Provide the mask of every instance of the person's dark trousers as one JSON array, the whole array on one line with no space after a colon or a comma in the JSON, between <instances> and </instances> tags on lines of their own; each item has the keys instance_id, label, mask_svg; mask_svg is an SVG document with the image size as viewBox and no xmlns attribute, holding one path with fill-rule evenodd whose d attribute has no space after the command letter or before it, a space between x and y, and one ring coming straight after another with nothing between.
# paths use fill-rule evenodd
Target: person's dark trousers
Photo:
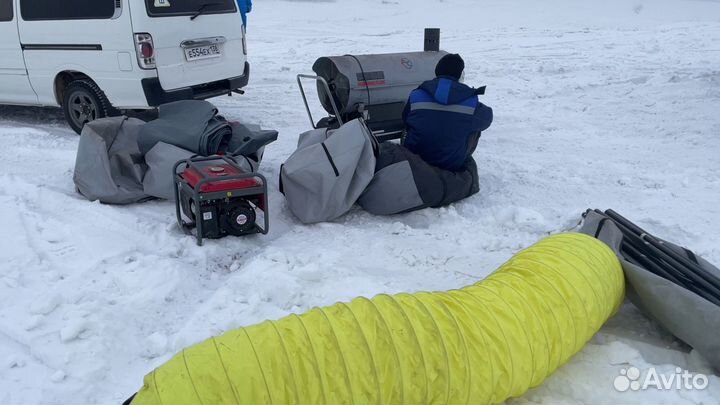
<instances>
[{"instance_id":1,"label":"person's dark trousers","mask_svg":"<svg viewBox=\"0 0 720 405\"><path fill-rule=\"evenodd\" d=\"M439 203L432 206L434 208L445 206L469 197L479 192L479 178L477 165L473 157L469 156L466 160L463 170L455 172L445 171L437 171L437 175L442 178L442 181L445 185L442 199Z\"/></svg>"}]
</instances>

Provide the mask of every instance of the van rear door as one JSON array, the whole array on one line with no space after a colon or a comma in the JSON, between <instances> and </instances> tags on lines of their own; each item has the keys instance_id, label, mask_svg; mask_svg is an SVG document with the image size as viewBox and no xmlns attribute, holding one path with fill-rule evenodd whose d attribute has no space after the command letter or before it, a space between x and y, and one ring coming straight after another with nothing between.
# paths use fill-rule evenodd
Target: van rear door
<instances>
[{"instance_id":1,"label":"van rear door","mask_svg":"<svg viewBox=\"0 0 720 405\"><path fill-rule=\"evenodd\" d=\"M17 22L17 14L14 10L14 2L11 0L0 0L0 102L6 103L25 104L38 104L37 95L31 87L26 68L19 38Z\"/></svg>"},{"instance_id":2,"label":"van rear door","mask_svg":"<svg viewBox=\"0 0 720 405\"><path fill-rule=\"evenodd\" d=\"M155 62L160 82L164 90L170 90L242 76L244 72L245 63L244 34L242 23L235 0L138 0L143 3L144 10L133 9L133 25L135 33L149 33L152 37L155 53Z\"/></svg>"}]
</instances>

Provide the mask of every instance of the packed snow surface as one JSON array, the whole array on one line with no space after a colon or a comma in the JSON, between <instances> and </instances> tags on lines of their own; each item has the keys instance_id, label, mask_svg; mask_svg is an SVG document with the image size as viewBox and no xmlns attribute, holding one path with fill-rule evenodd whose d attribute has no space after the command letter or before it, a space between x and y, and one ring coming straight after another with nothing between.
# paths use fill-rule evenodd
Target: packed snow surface
<instances>
[{"instance_id":1,"label":"packed snow surface","mask_svg":"<svg viewBox=\"0 0 720 405\"><path fill-rule=\"evenodd\" d=\"M78 137L67 128L58 110L0 106L0 404L118 404L141 386L141 377L187 345L224 331L362 295L459 288L480 280L519 250L549 234L574 227L586 207L614 208L660 236L690 247L712 262L720 263L720 34L720 1L426 0L372 0L316 2L262 0L250 14L249 39L252 76L245 96L213 99L225 116L280 130L280 141L268 148L262 171L271 181L271 234L207 242L202 248L176 228L173 204L159 201L120 208L88 202L74 192L72 174ZM279 165L293 151L298 134L310 127L295 82L296 73L307 73L317 56L390 52L421 49L423 27L442 27L442 47L466 57L468 84L489 86L483 101L495 109L495 124L485 132L475 156L480 166L481 193L452 207L385 218L375 217L357 209L333 223L305 226L293 219L276 187ZM699 355L675 340L628 303L577 356L541 386L510 403L720 404L720 380ZM612 387L621 370L632 366L671 375L679 368L710 375L707 389L619 392Z\"/></svg>"}]
</instances>

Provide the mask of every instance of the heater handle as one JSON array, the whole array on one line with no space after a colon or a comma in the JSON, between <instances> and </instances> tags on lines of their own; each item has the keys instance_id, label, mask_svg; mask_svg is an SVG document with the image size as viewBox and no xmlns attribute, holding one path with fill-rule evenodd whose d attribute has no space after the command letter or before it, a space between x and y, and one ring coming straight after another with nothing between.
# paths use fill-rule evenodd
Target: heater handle
<instances>
[{"instance_id":1,"label":"heater handle","mask_svg":"<svg viewBox=\"0 0 720 405\"><path fill-rule=\"evenodd\" d=\"M337 120L340 126L344 124L334 98L331 91L328 83L323 77L311 75L303 74L299 74L297 77L297 81L303 100L307 113L312 125L313 129L317 129L314 119L312 115L304 88L302 83L302 79L311 79L316 81L322 83L324 91L326 92L329 99Z\"/></svg>"}]
</instances>

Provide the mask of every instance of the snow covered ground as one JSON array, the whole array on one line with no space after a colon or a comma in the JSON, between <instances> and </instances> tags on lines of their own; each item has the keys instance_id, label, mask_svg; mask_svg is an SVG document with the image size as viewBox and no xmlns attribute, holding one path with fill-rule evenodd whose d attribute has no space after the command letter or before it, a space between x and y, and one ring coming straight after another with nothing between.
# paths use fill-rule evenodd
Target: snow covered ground
<instances>
[{"instance_id":1,"label":"snow covered ground","mask_svg":"<svg viewBox=\"0 0 720 405\"><path fill-rule=\"evenodd\" d=\"M546 235L573 227L586 207L614 208L659 235L691 247L711 261L720 264L720 160L720 2L713 0L620 1L524 0L374 0L315 2L261 0L250 15L249 42L253 75L246 96L214 99L225 116L280 129L281 139L268 149L263 171L271 180L272 232L267 236L211 241L201 248L176 228L172 204L161 201L121 208L86 202L73 191L72 174L78 137L66 127L58 110L0 106L0 404L118 404L140 386L142 376L188 345L225 330L358 296L421 290L445 290L477 282L518 251ZM476 155L481 171L481 193L453 207L379 219L357 209L334 223L303 227L288 212L276 184L279 164L293 151L297 134L309 128L294 80L295 74L309 71L313 60L322 55L412 50L422 48L422 27L441 27L443 48L463 54L467 63L466 82L490 86L483 101L495 109L495 123L484 135ZM720 404L720 382L703 360L627 305L578 356L540 387L510 403ZM619 393L612 386L621 369L631 366L673 374L676 367L711 375L708 389Z\"/></svg>"}]
</instances>

